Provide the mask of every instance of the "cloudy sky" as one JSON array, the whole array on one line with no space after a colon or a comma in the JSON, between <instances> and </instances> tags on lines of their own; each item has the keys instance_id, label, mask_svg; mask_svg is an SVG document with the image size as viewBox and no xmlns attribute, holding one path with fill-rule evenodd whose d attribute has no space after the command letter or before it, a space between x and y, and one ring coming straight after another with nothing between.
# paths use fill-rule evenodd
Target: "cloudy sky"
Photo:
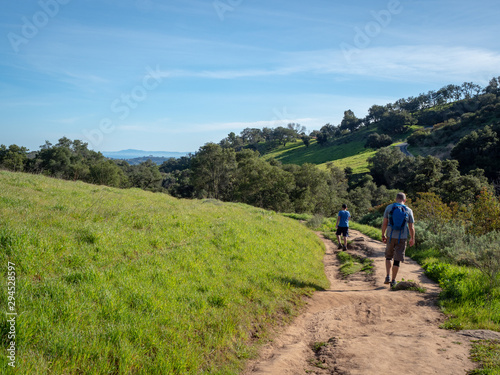
<instances>
[{"instance_id":1,"label":"cloudy sky","mask_svg":"<svg viewBox=\"0 0 500 375\"><path fill-rule=\"evenodd\" d=\"M382 104L442 87L448 83L460 84L467 80L485 86L491 77L500 75L500 4L493 0L466 1L462 0L362 0L349 2L329 0L112 0L24 0L4 2L0 18L0 144L19 144L36 151L47 139L53 143L63 136L88 142L90 148L101 151L113 151L131 148L153 151L195 151L206 142L219 141L231 131L238 133L245 127L283 126L290 122L298 122L311 131L327 123L338 124L348 108L361 118L372 104Z\"/></svg>"}]
</instances>

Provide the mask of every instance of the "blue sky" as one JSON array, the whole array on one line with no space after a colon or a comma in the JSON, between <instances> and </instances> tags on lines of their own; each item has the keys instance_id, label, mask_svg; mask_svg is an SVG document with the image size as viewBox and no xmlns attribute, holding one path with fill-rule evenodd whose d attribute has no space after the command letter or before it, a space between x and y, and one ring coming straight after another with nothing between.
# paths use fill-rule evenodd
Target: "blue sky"
<instances>
[{"instance_id":1,"label":"blue sky","mask_svg":"<svg viewBox=\"0 0 500 375\"><path fill-rule=\"evenodd\" d=\"M289 122L299 123L311 131L327 123L338 124L348 108L361 118L372 104L384 104L446 85L471 81L484 86L494 76L500 75L500 6L497 1L427 0L422 1L388 0L379 1L215 0L26 0L5 2L0 17L0 144L20 144L34 151L47 140L56 143L61 136L88 141L90 149L112 151L131 148L147 150L194 151L207 142L218 142L231 131L238 133L245 127L284 126Z\"/></svg>"}]
</instances>

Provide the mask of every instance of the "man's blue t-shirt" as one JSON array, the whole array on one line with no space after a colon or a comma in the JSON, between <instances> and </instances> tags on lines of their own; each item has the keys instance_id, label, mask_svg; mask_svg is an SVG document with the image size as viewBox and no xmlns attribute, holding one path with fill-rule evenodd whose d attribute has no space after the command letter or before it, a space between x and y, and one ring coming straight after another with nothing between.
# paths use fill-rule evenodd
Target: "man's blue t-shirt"
<instances>
[{"instance_id":1,"label":"man's blue t-shirt","mask_svg":"<svg viewBox=\"0 0 500 375\"><path fill-rule=\"evenodd\" d=\"M345 210L341 210L343 211L339 211L338 217L339 215L339 221L338 226L341 227L349 227L349 220L348 220L351 216L349 212L350 211Z\"/></svg>"}]
</instances>

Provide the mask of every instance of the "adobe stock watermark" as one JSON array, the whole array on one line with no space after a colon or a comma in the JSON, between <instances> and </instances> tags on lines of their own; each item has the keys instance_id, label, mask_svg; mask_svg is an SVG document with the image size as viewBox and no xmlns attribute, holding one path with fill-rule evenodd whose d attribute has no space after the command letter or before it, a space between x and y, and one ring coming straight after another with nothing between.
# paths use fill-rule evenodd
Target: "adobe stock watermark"
<instances>
[{"instance_id":1,"label":"adobe stock watermark","mask_svg":"<svg viewBox=\"0 0 500 375\"><path fill-rule=\"evenodd\" d=\"M350 63L352 55L359 53L370 45L371 41L379 35L383 30L389 26L394 16L400 14L403 10L403 6L399 0L390 0L387 5L387 9L383 9L379 11L372 11L370 12L373 18L373 20L366 23L363 28L357 27L359 26L354 27L355 35L353 39L353 44L342 42L340 46L345 58Z\"/></svg>"},{"instance_id":2,"label":"adobe stock watermark","mask_svg":"<svg viewBox=\"0 0 500 375\"><path fill-rule=\"evenodd\" d=\"M221 21L224 21L226 12L232 12L239 6L243 3L243 0L214 0L212 4L218 16Z\"/></svg>"},{"instance_id":3,"label":"adobe stock watermark","mask_svg":"<svg viewBox=\"0 0 500 375\"><path fill-rule=\"evenodd\" d=\"M6 314L7 318L7 333L6 335L8 340L7 345L7 353L8 365L12 367L16 367L16 354L17 350L16 345L16 320L17 316L16 299L16 264L8 261L7 267L8 271L7 276L7 292L8 296L7 299L8 301Z\"/></svg>"},{"instance_id":4,"label":"adobe stock watermark","mask_svg":"<svg viewBox=\"0 0 500 375\"><path fill-rule=\"evenodd\" d=\"M84 129L83 132L84 137L95 147L100 145L104 141L104 136L111 133L115 130L117 122L125 120L130 115L131 111L137 108L141 102L144 102L148 96L148 92L155 90L162 82L163 80L159 66L157 65L155 71L149 66L146 67L147 74L142 79L141 83L132 88L129 92L123 93L117 98L111 102L110 107L111 112L115 115L114 118L108 117L102 118L97 129L88 130Z\"/></svg>"},{"instance_id":5,"label":"adobe stock watermark","mask_svg":"<svg viewBox=\"0 0 500 375\"><path fill-rule=\"evenodd\" d=\"M11 32L7 33L7 37L13 50L17 53L20 51L20 46L26 44L39 34L40 30L46 27L51 19L58 15L62 5L66 5L72 0L40 0L38 3L40 10L36 12L30 17L23 16L21 19L22 23L19 33Z\"/></svg>"},{"instance_id":6,"label":"adobe stock watermark","mask_svg":"<svg viewBox=\"0 0 500 375\"><path fill-rule=\"evenodd\" d=\"M283 107L282 112L278 109L273 109L273 113L276 115L273 118L273 125L276 127L289 125L287 124L292 123L297 122L293 119L297 119L297 116L289 113L287 107Z\"/></svg>"}]
</instances>

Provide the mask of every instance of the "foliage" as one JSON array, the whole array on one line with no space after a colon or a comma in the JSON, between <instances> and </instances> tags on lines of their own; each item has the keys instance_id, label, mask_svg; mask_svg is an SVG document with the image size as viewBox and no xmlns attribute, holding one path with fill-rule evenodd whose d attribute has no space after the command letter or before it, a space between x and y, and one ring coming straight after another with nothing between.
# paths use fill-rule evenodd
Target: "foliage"
<instances>
[{"instance_id":1,"label":"foliage","mask_svg":"<svg viewBox=\"0 0 500 375\"><path fill-rule=\"evenodd\" d=\"M339 270L342 276L345 278L355 273L362 271L368 273L372 273L373 267L373 260L366 258L360 258L352 255L346 252L341 251L336 253L337 257L341 264Z\"/></svg>"},{"instance_id":2,"label":"foliage","mask_svg":"<svg viewBox=\"0 0 500 375\"><path fill-rule=\"evenodd\" d=\"M234 149L228 148L224 148L219 145L212 143L206 143L195 155L191 163L191 168L193 172L192 179L192 183L194 187L199 193L199 197L207 198L224 199L230 198L235 176L236 165L236 157Z\"/></svg>"},{"instance_id":3,"label":"foliage","mask_svg":"<svg viewBox=\"0 0 500 375\"><path fill-rule=\"evenodd\" d=\"M361 224L356 222L350 222L350 228L357 230L363 233L373 239L380 241L382 241L382 237L380 228L374 228L373 226Z\"/></svg>"},{"instance_id":4,"label":"foliage","mask_svg":"<svg viewBox=\"0 0 500 375\"><path fill-rule=\"evenodd\" d=\"M404 191L411 197L415 197L422 192L437 194L446 203L456 202L463 204L472 203L480 192L485 189L491 192L492 188L488 183L481 170L472 171L466 175L460 175L457 162L448 160L443 161L432 156L423 157L419 156L414 158L406 157L401 153L393 148L383 148L376 153L374 157L370 158L370 172L377 184L383 184L391 188Z\"/></svg>"},{"instance_id":5,"label":"foliage","mask_svg":"<svg viewBox=\"0 0 500 375\"><path fill-rule=\"evenodd\" d=\"M471 216L472 224L468 231L474 235L480 235L495 231L500 231L500 200L487 190L482 190L478 196L477 199L472 208Z\"/></svg>"},{"instance_id":6,"label":"foliage","mask_svg":"<svg viewBox=\"0 0 500 375\"><path fill-rule=\"evenodd\" d=\"M23 171L28 161L27 152L29 150L24 147L20 147L16 145L10 145L8 148L4 145L0 145L0 165L2 165L7 169L13 171Z\"/></svg>"},{"instance_id":7,"label":"foliage","mask_svg":"<svg viewBox=\"0 0 500 375\"><path fill-rule=\"evenodd\" d=\"M471 359L475 362L479 362L481 366L477 369L473 370L468 373L468 375L495 375L499 373L500 367L500 342L493 340L472 340Z\"/></svg>"},{"instance_id":8,"label":"foliage","mask_svg":"<svg viewBox=\"0 0 500 375\"><path fill-rule=\"evenodd\" d=\"M325 220L324 216L320 214L316 214L308 220L307 221L306 225L310 228L313 229L319 229L323 224Z\"/></svg>"},{"instance_id":9,"label":"foliage","mask_svg":"<svg viewBox=\"0 0 500 375\"><path fill-rule=\"evenodd\" d=\"M368 136L368 137L367 141L365 145L366 148L371 148L378 149L384 147L390 146L393 142L392 138L388 135L384 134L380 135L377 133L373 133Z\"/></svg>"},{"instance_id":10,"label":"foliage","mask_svg":"<svg viewBox=\"0 0 500 375\"><path fill-rule=\"evenodd\" d=\"M393 147L386 147L381 149L372 157L368 159L369 165L370 173L373 177L375 182L379 185L391 186L393 178L393 173L391 168L401 162L405 158L404 154L397 149Z\"/></svg>"},{"instance_id":11,"label":"foliage","mask_svg":"<svg viewBox=\"0 0 500 375\"><path fill-rule=\"evenodd\" d=\"M394 134L403 133L407 131L413 125L417 124L417 120L409 112L405 111L395 111L391 110L384 113L378 125L379 129L385 133Z\"/></svg>"},{"instance_id":12,"label":"foliage","mask_svg":"<svg viewBox=\"0 0 500 375\"><path fill-rule=\"evenodd\" d=\"M498 160L500 160L500 122L495 127L487 126L480 130L472 132L461 139L451 151L451 156L459 161L461 170L468 171L480 168L485 170L487 176L492 179L500 177L500 173L498 167Z\"/></svg>"},{"instance_id":13,"label":"foliage","mask_svg":"<svg viewBox=\"0 0 500 375\"><path fill-rule=\"evenodd\" d=\"M454 216L451 207L446 204L442 200L437 194L430 192L422 192L417 194L417 198L412 205L412 209L416 220L424 220L430 223L434 226L441 226L450 222Z\"/></svg>"},{"instance_id":14,"label":"foliage","mask_svg":"<svg viewBox=\"0 0 500 375\"><path fill-rule=\"evenodd\" d=\"M464 236L460 237L450 246L445 249L452 258L459 262L473 266L482 272L488 278L491 293L495 288L500 286L500 253L499 249L500 239L500 232L495 231L478 236Z\"/></svg>"},{"instance_id":15,"label":"foliage","mask_svg":"<svg viewBox=\"0 0 500 375\"><path fill-rule=\"evenodd\" d=\"M294 180L292 175L276 165L273 165L258 157L258 154L249 150L245 150L236 155L237 161L237 167L235 172L234 191L232 195L234 200L260 207L282 212L292 210L292 205L290 195L294 185Z\"/></svg>"},{"instance_id":16,"label":"foliage","mask_svg":"<svg viewBox=\"0 0 500 375\"><path fill-rule=\"evenodd\" d=\"M17 348L17 367L15 373L32 374L130 373L159 374L239 373L244 361L255 352L255 338L265 337L268 326L296 314L302 303L300 297L329 286L323 271L324 247L314 234L298 223L271 212L240 204L227 204L214 200L178 200L163 194L154 194L136 189L124 190L51 179L41 176L0 171L0 212L3 219L0 225L0 256L5 267L10 260L16 266ZM5 347L7 319L4 313L0 319L0 334ZM7 306L7 288L0 288L0 304ZM6 370L7 353L4 349L0 355L0 365ZM6 286L6 272L1 272L1 283Z\"/></svg>"},{"instance_id":17,"label":"foliage","mask_svg":"<svg viewBox=\"0 0 500 375\"><path fill-rule=\"evenodd\" d=\"M297 220L302 221L307 221L311 219L315 215L308 214L286 213L282 213L283 216Z\"/></svg>"},{"instance_id":18,"label":"foliage","mask_svg":"<svg viewBox=\"0 0 500 375\"><path fill-rule=\"evenodd\" d=\"M360 126L362 122L361 120L357 118L351 110L348 110L344 112L344 116L339 127L340 130L348 130L352 132L356 131Z\"/></svg>"}]
</instances>

